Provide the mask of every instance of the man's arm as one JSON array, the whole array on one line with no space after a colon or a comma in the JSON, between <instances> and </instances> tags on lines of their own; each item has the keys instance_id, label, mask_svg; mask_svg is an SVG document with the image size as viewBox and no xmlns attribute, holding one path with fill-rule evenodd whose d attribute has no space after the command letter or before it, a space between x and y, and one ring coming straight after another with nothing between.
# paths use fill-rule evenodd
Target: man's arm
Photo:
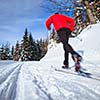
<instances>
[{"instance_id":1,"label":"man's arm","mask_svg":"<svg viewBox=\"0 0 100 100\"><path fill-rule=\"evenodd\" d=\"M52 24L52 15L46 22L46 26L49 31L51 29L50 25Z\"/></svg>"},{"instance_id":2,"label":"man's arm","mask_svg":"<svg viewBox=\"0 0 100 100\"><path fill-rule=\"evenodd\" d=\"M69 17L67 17L68 23L69 21L71 31L73 31L75 26L75 20L73 18Z\"/></svg>"}]
</instances>

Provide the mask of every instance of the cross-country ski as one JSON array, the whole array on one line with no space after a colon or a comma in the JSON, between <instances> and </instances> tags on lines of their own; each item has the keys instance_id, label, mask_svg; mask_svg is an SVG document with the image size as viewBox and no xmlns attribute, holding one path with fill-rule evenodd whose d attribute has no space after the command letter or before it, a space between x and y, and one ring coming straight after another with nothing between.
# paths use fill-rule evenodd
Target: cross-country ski
<instances>
[{"instance_id":1,"label":"cross-country ski","mask_svg":"<svg viewBox=\"0 0 100 100\"><path fill-rule=\"evenodd\" d=\"M72 70L64 69L59 69L55 68L54 70L60 72L62 72L68 74L81 76L83 77L92 79L100 81L100 78L94 75L93 75L90 73L82 71L76 72Z\"/></svg>"}]
</instances>

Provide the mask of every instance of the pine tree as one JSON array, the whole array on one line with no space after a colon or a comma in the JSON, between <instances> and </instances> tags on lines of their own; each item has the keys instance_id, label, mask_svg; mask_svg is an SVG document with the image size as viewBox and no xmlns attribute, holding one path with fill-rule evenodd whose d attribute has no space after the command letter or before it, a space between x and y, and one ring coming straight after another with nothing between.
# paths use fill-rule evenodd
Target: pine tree
<instances>
[{"instance_id":1,"label":"pine tree","mask_svg":"<svg viewBox=\"0 0 100 100\"><path fill-rule=\"evenodd\" d=\"M7 55L7 59L9 59L10 53L10 45L8 41L5 45L5 54Z\"/></svg>"},{"instance_id":2,"label":"pine tree","mask_svg":"<svg viewBox=\"0 0 100 100\"><path fill-rule=\"evenodd\" d=\"M36 60L37 56L37 49L36 44L34 39L33 41L33 38L30 32L29 39L29 60Z\"/></svg>"},{"instance_id":3,"label":"pine tree","mask_svg":"<svg viewBox=\"0 0 100 100\"><path fill-rule=\"evenodd\" d=\"M20 48L18 40L15 47L14 58L15 59L13 60L18 61L20 57Z\"/></svg>"},{"instance_id":4,"label":"pine tree","mask_svg":"<svg viewBox=\"0 0 100 100\"><path fill-rule=\"evenodd\" d=\"M37 40L36 45L36 57L35 58L36 60L40 60L41 56L41 53L39 40Z\"/></svg>"},{"instance_id":5,"label":"pine tree","mask_svg":"<svg viewBox=\"0 0 100 100\"><path fill-rule=\"evenodd\" d=\"M37 40L37 49L38 47L37 55L37 60L40 60L43 56L44 58L45 53L46 55L48 42L47 40L45 41L44 42L41 38L40 40Z\"/></svg>"},{"instance_id":6,"label":"pine tree","mask_svg":"<svg viewBox=\"0 0 100 100\"><path fill-rule=\"evenodd\" d=\"M4 58L4 45L3 43L0 49L0 59L3 60Z\"/></svg>"},{"instance_id":7,"label":"pine tree","mask_svg":"<svg viewBox=\"0 0 100 100\"><path fill-rule=\"evenodd\" d=\"M25 31L22 42L21 47L21 59L26 61L29 60L29 41L28 32L26 28Z\"/></svg>"},{"instance_id":8,"label":"pine tree","mask_svg":"<svg viewBox=\"0 0 100 100\"><path fill-rule=\"evenodd\" d=\"M33 56L34 58L33 54L34 56L33 47L33 38L30 32L29 39L29 60L33 60L34 59Z\"/></svg>"},{"instance_id":9,"label":"pine tree","mask_svg":"<svg viewBox=\"0 0 100 100\"><path fill-rule=\"evenodd\" d=\"M43 48L44 50L43 45L43 41L44 40L40 39L39 44L39 50L40 58L38 59L41 59L42 58L44 54L43 53Z\"/></svg>"},{"instance_id":10,"label":"pine tree","mask_svg":"<svg viewBox=\"0 0 100 100\"><path fill-rule=\"evenodd\" d=\"M12 46L10 53L10 57L9 58L10 60L14 60L14 46Z\"/></svg>"},{"instance_id":11,"label":"pine tree","mask_svg":"<svg viewBox=\"0 0 100 100\"><path fill-rule=\"evenodd\" d=\"M11 53L12 57L14 54L14 46L12 46Z\"/></svg>"},{"instance_id":12,"label":"pine tree","mask_svg":"<svg viewBox=\"0 0 100 100\"><path fill-rule=\"evenodd\" d=\"M48 44L47 40L48 39L42 41L42 54L41 58L44 57L47 52L48 48Z\"/></svg>"},{"instance_id":13,"label":"pine tree","mask_svg":"<svg viewBox=\"0 0 100 100\"><path fill-rule=\"evenodd\" d=\"M2 60L6 60L9 59L10 53L10 44L8 42L4 45L3 43L0 51L0 57L1 55L0 59Z\"/></svg>"}]
</instances>

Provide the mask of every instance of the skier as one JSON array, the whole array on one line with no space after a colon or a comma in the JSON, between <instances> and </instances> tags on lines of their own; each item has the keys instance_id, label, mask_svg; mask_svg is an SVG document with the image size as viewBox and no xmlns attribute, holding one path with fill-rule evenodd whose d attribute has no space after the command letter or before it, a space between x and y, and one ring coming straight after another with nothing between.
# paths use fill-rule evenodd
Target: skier
<instances>
[{"instance_id":1,"label":"skier","mask_svg":"<svg viewBox=\"0 0 100 100\"><path fill-rule=\"evenodd\" d=\"M63 64L65 64L61 67L64 68L68 68L69 66L68 57L69 59L69 54L70 52L75 63L75 71L78 71L76 72L80 71L80 62L82 59L82 58L72 47L68 42L69 41L69 37L71 34L71 33L74 29L74 24L75 26L74 19L68 16L63 15L63 14L56 13L52 15L52 17L51 15L49 19L47 19L46 24L47 29L49 30L52 28L50 27L52 23L56 31L61 42L62 42L65 53L64 57L65 55L65 58Z\"/></svg>"}]
</instances>

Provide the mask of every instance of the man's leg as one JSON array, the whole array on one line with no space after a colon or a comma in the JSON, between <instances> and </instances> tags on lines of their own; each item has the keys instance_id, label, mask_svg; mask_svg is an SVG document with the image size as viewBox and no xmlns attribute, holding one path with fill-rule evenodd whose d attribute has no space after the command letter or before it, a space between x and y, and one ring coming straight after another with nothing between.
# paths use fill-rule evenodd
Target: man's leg
<instances>
[{"instance_id":1,"label":"man's leg","mask_svg":"<svg viewBox=\"0 0 100 100\"><path fill-rule=\"evenodd\" d=\"M69 30L67 31L67 30L62 30L58 32L58 35L61 42L63 43L63 48L64 48L65 54L64 56L65 56L64 65L65 65L65 67L68 67L69 64L68 59L69 58L69 53L71 53L73 59L75 61L75 66L76 66L75 69L76 71L79 71L77 70L77 66L79 66L80 62L82 60L82 57L77 52L73 50L72 46L70 44L68 44L68 40L69 40L69 33L68 32L69 32ZM76 61L76 60L78 60ZM68 33L68 34L67 33ZM78 69L79 69L79 68Z\"/></svg>"},{"instance_id":2,"label":"man's leg","mask_svg":"<svg viewBox=\"0 0 100 100\"><path fill-rule=\"evenodd\" d=\"M68 64L68 59L69 55L68 57L69 52L70 52L75 63L75 71L78 71L76 72L80 71L81 66L80 63L82 59L82 57L75 51L73 49L70 44L66 45L68 44L64 43L63 44L65 52L65 56L64 65L67 67L69 63Z\"/></svg>"},{"instance_id":3,"label":"man's leg","mask_svg":"<svg viewBox=\"0 0 100 100\"><path fill-rule=\"evenodd\" d=\"M69 67L69 60L68 62L69 58L69 53L65 51L64 58L65 58L63 64L67 67Z\"/></svg>"},{"instance_id":4,"label":"man's leg","mask_svg":"<svg viewBox=\"0 0 100 100\"><path fill-rule=\"evenodd\" d=\"M69 47L68 44L69 36L66 32L65 28L64 30L59 31L58 34L59 38L63 45L64 50L65 54L64 52L64 59L65 57L63 64L65 65L62 67L66 67L64 68L68 67L69 63L68 64L69 53L69 49L68 51Z\"/></svg>"}]
</instances>

